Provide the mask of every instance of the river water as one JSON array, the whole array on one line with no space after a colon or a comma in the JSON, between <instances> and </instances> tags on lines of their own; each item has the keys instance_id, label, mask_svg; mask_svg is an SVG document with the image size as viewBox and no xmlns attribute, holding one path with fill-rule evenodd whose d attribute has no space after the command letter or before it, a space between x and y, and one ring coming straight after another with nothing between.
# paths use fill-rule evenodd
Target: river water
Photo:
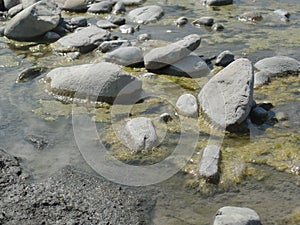
<instances>
[{"instance_id":1,"label":"river water","mask_svg":"<svg viewBox=\"0 0 300 225\"><path fill-rule=\"evenodd\" d=\"M277 78L269 86L255 90L255 98L257 102L270 101L275 107L274 112L283 112L289 117L286 121L257 128L248 136L226 136L222 145L222 170L224 174L220 186L209 193L201 191L192 171L197 163L192 164L169 179L151 187L160 190L156 205L151 216L153 224L210 224L218 208L227 205L249 207L255 209L261 217L263 224L299 224L300 190L300 177L293 169L300 159L299 123L300 119L300 86L299 77ZM18 75L22 70L33 65L53 67L100 61L99 54L94 52L81 56L78 60L70 61L65 57L53 54L44 44L11 42L2 36L0 43L0 147L12 154L21 158L23 167L32 177L32 182L40 181L67 165L72 165L80 171L93 173L82 157L74 137L72 121L72 105L59 102L46 92L43 82L38 78L26 83L15 84ZM139 33L148 32L152 34L152 40L142 46L145 50L195 33L200 34L202 38L201 46L196 50L197 54L209 58L225 50L229 50L239 57L247 57L254 63L262 58L277 55L285 55L300 60L300 6L298 0L287 0L283 1L267 0L260 1L236 0L234 5L214 8L205 7L198 1L188 0L182 1L174 0L154 1L146 1L145 5L156 4L161 5L165 11L165 15L158 23L140 27L140 31L132 35L125 35L115 30L116 35L133 41ZM153 78L142 78L145 87L161 88L176 99L184 91L197 94L207 78L194 81L188 78L169 78L175 86L164 81L165 77L160 76ZM203 16L212 16L216 22L222 23L225 28L223 32L215 32L203 27L195 27L189 24L181 28L174 26L174 19L185 15L190 21ZM170 109L163 101L150 101L135 107L133 115L158 115ZM238 21L238 15L246 11L262 12L264 19L257 23L247 23ZM237 165L229 163L240 161L248 168L241 180L230 180L233 173L227 172ZM101 128L103 124L109 125L109 109L93 111L93 119ZM282 22L270 16L271 12L281 7L291 13L290 22ZM26 138L31 135L43 137L47 140L47 147L39 152ZM203 130L197 149L199 153L208 140ZM86 15L92 24L102 16ZM298 220L285 222L292 216L298 213ZM137 70L132 73L137 74L145 72ZM75 14L64 14L66 18ZM166 144L167 148L174 143ZM192 158L197 161L197 155Z\"/></svg>"}]
</instances>

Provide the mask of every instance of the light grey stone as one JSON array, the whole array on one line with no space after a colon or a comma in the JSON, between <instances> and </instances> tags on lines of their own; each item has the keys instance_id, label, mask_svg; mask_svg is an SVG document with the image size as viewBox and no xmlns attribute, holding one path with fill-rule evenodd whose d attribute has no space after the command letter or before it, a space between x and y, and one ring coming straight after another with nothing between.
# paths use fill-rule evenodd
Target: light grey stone
<instances>
[{"instance_id":1,"label":"light grey stone","mask_svg":"<svg viewBox=\"0 0 300 225\"><path fill-rule=\"evenodd\" d=\"M126 24L122 25L119 27L119 28L121 32L121 33L126 34L131 34L135 32L135 29L132 25Z\"/></svg>"},{"instance_id":2,"label":"light grey stone","mask_svg":"<svg viewBox=\"0 0 300 225\"><path fill-rule=\"evenodd\" d=\"M91 13L110 13L112 10L113 5L112 4L110 1L103 1L96 3L92 4L89 6L87 11Z\"/></svg>"},{"instance_id":3,"label":"light grey stone","mask_svg":"<svg viewBox=\"0 0 300 225\"><path fill-rule=\"evenodd\" d=\"M278 9L273 12L274 15L279 17L281 21L288 22L290 18L290 13L287 11L283 9Z\"/></svg>"},{"instance_id":4,"label":"light grey stone","mask_svg":"<svg viewBox=\"0 0 300 225\"><path fill-rule=\"evenodd\" d=\"M138 8L131 10L128 14L128 18L133 22L135 22L141 24L146 24L150 23L155 22L161 18L164 14L164 13L163 9L159 6L155 5L150 5L152 6L146 6Z\"/></svg>"},{"instance_id":5,"label":"light grey stone","mask_svg":"<svg viewBox=\"0 0 300 225\"><path fill-rule=\"evenodd\" d=\"M114 6L112 12L114 14L124 14L126 11L125 5L123 1L118 1Z\"/></svg>"},{"instance_id":6,"label":"light grey stone","mask_svg":"<svg viewBox=\"0 0 300 225\"><path fill-rule=\"evenodd\" d=\"M151 39L151 34L147 33L142 33L144 34L141 34L137 36L137 40L140 42L143 42Z\"/></svg>"},{"instance_id":7,"label":"light grey stone","mask_svg":"<svg viewBox=\"0 0 300 225\"><path fill-rule=\"evenodd\" d=\"M255 12L249 11L251 12L245 12L241 14L238 18L240 21L248 21L257 22L262 20L263 18L262 14L259 12Z\"/></svg>"},{"instance_id":8,"label":"light grey stone","mask_svg":"<svg viewBox=\"0 0 300 225\"><path fill-rule=\"evenodd\" d=\"M225 67L234 61L235 57L233 53L228 50L222 52L217 56L215 64L216 66L220 66Z\"/></svg>"},{"instance_id":9,"label":"light grey stone","mask_svg":"<svg viewBox=\"0 0 300 225\"><path fill-rule=\"evenodd\" d=\"M273 57L265 58L261 60L254 64L255 68L261 71L265 71L269 73L270 78L278 76L279 77L291 75L298 75L298 74L300 70L300 62L293 58L285 56L275 56Z\"/></svg>"},{"instance_id":10,"label":"light grey stone","mask_svg":"<svg viewBox=\"0 0 300 225\"><path fill-rule=\"evenodd\" d=\"M253 104L253 68L252 63L247 59L241 58L236 60L222 70L210 79L207 84L203 87L198 96L198 99L203 112L206 114L213 124L223 127L230 131L234 131L238 129L246 119L249 114Z\"/></svg>"},{"instance_id":11,"label":"light grey stone","mask_svg":"<svg viewBox=\"0 0 300 225\"><path fill-rule=\"evenodd\" d=\"M104 53L112 51L122 46L123 47L125 47L132 46L131 42L128 40L113 40L111 41L105 41L99 45L98 50L99 50Z\"/></svg>"},{"instance_id":12,"label":"light grey stone","mask_svg":"<svg viewBox=\"0 0 300 225\"><path fill-rule=\"evenodd\" d=\"M125 6L136 6L141 5L147 0L119 0L117 1L122 1L123 2Z\"/></svg>"},{"instance_id":13,"label":"light grey stone","mask_svg":"<svg viewBox=\"0 0 300 225\"><path fill-rule=\"evenodd\" d=\"M168 65L171 65L182 59L186 56L188 55L200 45L201 39L199 35L195 34L192 34L185 37L181 40L174 43L169 44L169 45L153 49L146 54L145 53L144 59L146 68L152 70L156 70L164 67Z\"/></svg>"},{"instance_id":14,"label":"light grey stone","mask_svg":"<svg viewBox=\"0 0 300 225\"><path fill-rule=\"evenodd\" d=\"M117 28L118 26L114 24L107 20L98 20L96 24L97 26L98 27L104 29L110 29Z\"/></svg>"},{"instance_id":15,"label":"light grey stone","mask_svg":"<svg viewBox=\"0 0 300 225\"><path fill-rule=\"evenodd\" d=\"M72 12L85 12L87 10L89 2L91 2L88 0L55 0L55 1L59 7L63 10L64 10Z\"/></svg>"},{"instance_id":16,"label":"light grey stone","mask_svg":"<svg viewBox=\"0 0 300 225\"><path fill-rule=\"evenodd\" d=\"M213 183L218 183L219 177L220 150L218 146L214 145L209 145L204 149L199 165L199 176L207 180L208 182Z\"/></svg>"},{"instance_id":17,"label":"light grey stone","mask_svg":"<svg viewBox=\"0 0 300 225\"><path fill-rule=\"evenodd\" d=\"M21 4L19 4L9 9L7 13L7 16L11 18L15 16L17 14L23 10L23 5Z\"/></svg>"},{"instance_id":18,"label":"light grey stone","mask_svg":"<svg viewBox=\"0 0 300 225\"><path fill-rule=\"evenodd\" d=\"M151 119L143 117L140 117L129 120L126 124L124 130L121 135L121 139L124 144L131 150L135 151L150 150L157 146L158 142L158 138L155 129L151 120Z\"/></svg>"},{"instance_id":19,"label":"light grey stone","mask_svg":"<svg viewBox=\"0 0 300 225\"><path fill-rule=\"evenodd\" d=\"M197 100L195 96L191 94L182 94L178 99L176 103L176 109L179 114L184 116L193 117L195 118L198 117L198 105Z\"/></svg>"},{"instance_id":20,"label":"light grey stone","mask_svg":"<svg viewBox=\"0 0 300 225\"><path fill-rule=\"evenodd\" d=\"M13 7L21 3L21 1L19 0L3 0L4 4L4 8L7 10L8 10Z\"/></svg>"},{"instance_id":21,"label":"light grey stone","mask_svg":"<svg viewBox=\"0 0 300 225\"><path fill-rule=\"evenodd\" d=\"M184 17L179 17L179 18L175 20L175 25L181 27L179 26L183 26L188 23L188 18Z\"/></svg>"},{"instance_id":22,"label":"light grey stone","mask_svg":"<svg viewBox=\"0 0 300 225\"><path fill-rule=\"evenodd\" d=\"M76 32L61 38L56 42L51 45L54 50L59 52L63 52L80 51L81 53L85 53L90 51L94 49L102 43L102 42L107 41L111 39L111 35L109 31L103 29L93 25L92 26L83 28Z\"/></svg>"},{"instance_id":23,"label":"light grey stone","mask_svg":"<svg viewBox=\"0 0 300 225\"><path fill-rule=\"evenodd\" d=\"M256 72L254 76L254 87L256 87L264 85L269 84L270 80L269 72L263 70L263 71Z\"/></svg>"},{"instance_id":24,"label":"light grey stone","mask_svg":"<svg viewBox=\"0 0 300 225\"><path fill-rule=\"evenodd\" d=\"M123 17L112 15L110 15L105 18L112 23L121 26L119 25L124 25L126 23L126 19Z\"/></svg>"},{"instance_id":25,"label":"light grey stone","mask_svg":"<svg viewBox=\"0 0 300 225\"><path fill-rule=\"evenodd\" d=\"M226 206L221 208L216 212L216 217L215 217L213 225L229 225L227 224L234 225L261 225L260 218L259 216L253 209L241 207Z\"/></svg>"},{"instance_id":26,"label":"light grey stone","mask_svg":"<svg viewBox=\"0 0 300 225\"><path fill-rule=\"evenodd\" d=\"M95 64L88 64L65 67L60 67L52 70L47 74L45 79L50 85L50 91L57 95L64 96L95 100L111 103L114 101L117 96L122 100L124 100L124 103L131 100L132 96L139 95L142 90L142 83L139 79L132 76L121 69L118 65L106 62L102 62ZM121 89L125 88L125 90Z\"/></svg>"},{"instance_id":27,"label":"light grey stone","mask_svg":"<svg viewBox=\"0 0 300 225\"><path fill-rule=\"evenodd\" d=\"M226 5L233 4L233 0L203 0L204 4L206 4L210 6L221 6Z\"/></svg>"},{"instance_id":28,"label":"light grey stone","mask_svg":"<svg viewBox=\"0 0 300 225\"><path fill-rule=\"evenodd\" d=\"M212 26L214 23L214 19L211 17L203 17L199 18L193 21L192 24L192 25L199 26L203 25L206 26Z\"/></svg>"},{"instance_id":29,"label":"light grey stone","mask_svg":"<svg viewBox=\"0 0 300 225\"><path fill-rule=\"evenodd\" d=\"M11 39L22 40L30 40L34 38L38 37L55 28L59 23L61 17L60 10L54 3L50 1L43 0L36 3L20 12L7 23L5 31L5 36Z\"/></svg>"},{"instance_id":30,"label":"light grey stone","mask_svg":"<svg viewBox=\"0 0 300 225\"><path fill-rule=\"evenodd\" d=\"M79 27L83 27L87 26L87 21L86 17L80 16L76 17L71 18L70 23L75 26Z\"/></svg>"}]
</instances>

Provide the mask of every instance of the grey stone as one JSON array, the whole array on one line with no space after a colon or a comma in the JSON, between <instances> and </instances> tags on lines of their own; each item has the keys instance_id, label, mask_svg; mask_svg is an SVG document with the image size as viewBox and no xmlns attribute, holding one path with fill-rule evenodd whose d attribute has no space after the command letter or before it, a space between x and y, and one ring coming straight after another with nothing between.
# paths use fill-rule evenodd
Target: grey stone
<instances>
[{"instance_id":1,"label":"grey stone","mask_svg":"<svg viewBox=\"0 0 300 225\"><path fill-rule=\"evenodd\" d=\"M102 59L107 62L110 62L115 63L119 65L133 67L139 67L143 66L143 52L141 48L132 46L128 46L130 47L121 47L116 49L111 52L105 54Z\"/></svg>"},{"instance_id":2,"label":"grey stone","mask_svg":"<svg viewBox=\"0 0 300 225\"><path fill-rule=\"evenodd\" d=\"M85 12L87 10L89 2L91 2L88 0L55 0L55 1L59 7L63 10L64 10L72 12Z\"/></svg>"},{"instance_id":3,"label":"grey stone","mask_svg":"<svg viewBox=\"0 0 300 225\"><path fill-rule=\"evenodd\" d=\"M204 60L198 56L194 54L191 54L176 62L169 66L167 66L157 70L150 70L156 73L163 74L165 74L175 76L180 76L184 77L197 78L207 76L210 72L210 70L208 66Z\"/></svg>"},{"instance_id":4,"label":"grey stone","mask_svg":"<svg viewBox=\"0 0 300 225\"><path fill-rule=\"evenodd\" d=\"M119 0L117 1L122 1L123 2L125 6L134 6L141 5L147 0Z\"/></svg>"},{"instance_id":5,"label":"grey stone","mask_svg":"<svg viewBox=\"0 0 300 225\"><path fill-rule=\"evenodd\" d=\"M270 80L269 72L262 70L264 71L260 71L256 73L255 72L254 79L254 87L262 86L268 84L269 84Z\"/></svg>"},{"instance_id":6,"label":"grey stone","mask_svg":"<svg viewBox=\"0 0 300 225\"><path fill-rule=\"evenodd\" d=\"M118 1L114 6L112 12L114 14L124 14L126 11L125 5L123 1Z\"/></svg>"},{"instance_id":7,"label":"grey stone","mask_svg":"<svg viewBox=\"0 0 300 225\"><path fill-rule=\"evenodd\" d=\"M212 25L212 30L216 31L220 31L224 30L224 26L223 25L219 23L216 23Z\"/></svg>"},{"instance_id":8,"label":"grey stone","mask_svg":"<svg viewBox=\"0 0 300 225\"><path fill-rule=\"evenodd\" d=\"M151 34L147 33L142 34L138 35L137 39L139 42L143 42L151 39Z\"/></svg>"},{"instance_id":9,"label":"grey stone","mask_svg":"<svg viewBox=\"0 0 300 225\"><path fill-rule=\"evenodd\" d=\"M80 30L76 32L61 38L56 42L52 44L52 46L55 50L59 52L63 52L80 51L81 53L85 53L90 51L94 49L98 46L104 41L110 40L111 39L111 35L109 31L103 29L93 25L92 26L83 28Z\"/></svg>"},{"instance_id":10,"label":"grey stone","mask_svg":"<svg viewBox=\"0 0 300 225\"><path fill-rule=\"evenodd\" d=\"M259 216L253 209L241 207L226 206L221 208L216 212L216 217L215 217L213 225L228 225L226 224L235 225L261 225L260 218Z\"/></svg>"},{"instance_id":11,"label":"grey stone","mask_svg":"<svg viewBox=\"0 0 300 225\"><path fill-rule=\"evenodd\" d=\"M261 107L257 106L255 107L251 110L250 117L252 122L256 124L260 125L267 121L269 116L269 115L268 111Z\"/></svg>"},{"instance_id":12,"label":"grey stone","mask_svg":"<svg viewBox=\"0 0 300 225\"><path fill-rule=\"evenodd\" d=\"M234 131L238 129L247 118L253 105L253 68L252 63L247 59L241 58L236 60L222 70L210 79L207 84L203 87L198 96L199 103L204 113L206 114L213 124L223 127L230 131Z\"/></svg>"},{"instance_id":13,"label":"grey stone","mask_svg":"<svg viewBox=\"0 0 300 225\"><path fill-rule=\"evenodd\" d=\"M79 27L83 27L87 26L87 21L86 17L80 16L79 17L75 17L71 18L70 23L75 26Z\"/></svg>"},{"instance_id":14,"label":"grey stone","mask_svg":"<svg viewBox=\"0 0 300 225\"><path fill-rule=\"evenodd\" d=\"M300 70L300 62L290 57L284 56L273 56L275 57L265 58L263 59L254 64L254 67L259 70L268 72L270 78L278 76L281 77L281 76L294 75L298 75L298 74Z\"/></svg>"},{"instance_id":15,"label":"grey stone","mask_svg":"<svg viewBox=\"0 0 300 225\"><path fill-rule=\"evenodd\" d=\"M104 29L110 29L117 28L118 26L112 23L107 20L98 20L96 24L97 26L98 27Z\"/></svg>"},{"instance_id":16,"label":"grey stone","mask_svg":"<svg viewBox=\"0 0 300 225\"><path fill-rule=\"evenodd\" d=\"M204 4L206 4L210 6L221 6L226 5L233 4L233 0L203 0Z\"/></svg>"},{"instance_id":17,"label":"grey stone","mask_svg":"<svg viewBox=\"0 0 300 225\"><path fill-rule=\"evenodd\" d=\"M181 26L182 26L188 23L188 19L185 17L179 17L179 18L175 20L175 25L180 27Z\"/></svg>"},{"instance_id":18,"label":"grey stone","mask_svg":"<svg viewBox=\"0 0 300 225\"><path fill-rule=\"evenodd\" d=\"M7 16L11 18L15 16L17 14L23 10L23 5L21 4L19 4L13 7L8 10Z\"/></svg>"},{"instance_id":19,"label":"grey stone","mask_svg":"<svg viewBox=\"0 0 300 225\"><path fill-rule=\"evenodd\" d=\"M130 41L126 40L113 40L111 41L105 41L99 45L98 50L99 50L104 53L112 51L122 46L123 47L127 47L132 45Z\"/></svg>"},{"instance_id":20,"label":"grey stone","mask_svg":"<svg viewBox=\"0 0 300 225\"><path fill-rule=\"evenodd\" d=\"M262 14L259 12L246 12L242 13L238 18L240 21L248 21L257 22L262 20L263 18Z\"/></svg>"},{"instance_id":21,"label":"grey stone","mask_svg":"<svg viewBox=\"0 0 300 225\"><path fill-rule=\"evenodd\" d=\"M56 41L62 37L58 34L52 31L50 31L46 33L44 37L45 37L46 40L51 41L51 42Z\"/></svg>"},{"instance_id":22,"label":"grey stone","mask_svg":"<svg viewBox=\"0 0 300 225\"><path fill-rule=\"evenodd\" d=\"M60 11L54 3L50 1L42 0L27 8L20 12L7 23L5 31L5 36L11 39L22 40L30 40L34 38L38 37L55 28L59 23L61 17L60 15Z\"/></svg>"},{"instance_id":23,"label":"grey stone","mask_svg":"<svg viewBox=\"0 0 300 225\"><path fill-rule=\"evenodd\" d=\"M208 26L212 26L214 23L214 19L211 17L202 17L197 19L192 22L192 25L201 26L201 25Z\"/></svg>"},{"instance_id":24,"label":"grey stone","mask_svg":"<svg viewBox=\"0 0 300 225\"><path fill-rule=\"evenodd\" d=\"M207 181L211 183L218 183L219 181L219 172L220 150L218 146L214 145L209 145L204 149L199 165L199 175Z\"/></svg>"},{"instance_id":25,"label":"grey stone","mask_svg":"<svg viewBox=\"0 0 300 225\"><path fill-rule=\"evenodd\" d=\"M159 6L153 5L149 6L146 6L131 10L128 14L128 18L133 22L135 22L141 24L146 24L150 23L155 22L161 18L164 14L164 13L163 9Z\"/></svg>"},{"instance_id":26,"label":"grey stone","mask_svg":"<svg viewBox=\"0 0 300 225\"><path fill-rule=\"evenodd\" d=\"M112 10L112 6L113 6L111 2L109 1L103 1L96 3L92 4L89 6L87 11L91 13L110 13Z\"/></svg>"},{"instance_id":27,"label":"grey stone","mask_svg":"<svg viewBox=\"0 0 300 225\"><path fill-rule=\"evenodd\" d=\"M24 9L40 1L41 0L21 0L22 4Z\"/></svg>"},{"instance_id":28,"label":"grey stone","mask_svg":"<svg viewBox=\"0 0 300 225\"><path fill-rule=\"evenodd\" d=\"M215 64L216 66L220 66L225 67L234 61L235 57L233 53L228 50L222 52L217 56Z\"/></svg>"},{"instance_id":29,"label":"grey stone","mask_svg":"<svg viewBox=\"0 0 300 225\"><path fill-rule=\"evenodd\" d=\"M105 62L101 62L96 64L88 64L65 67L60 67L52 70L46 75L45 80L50 83L50 91L57 95L87 99L86 98L94 100L109 102L111 104L118 95L122 101L124 97L124 103L134 95L139 95L142 90L142 82L138 79L130 75L121 69L118 65ZM126 87L126 89L121 92L121 90Z\"/></svg>"},{"instance_id":30,"label":"grey stone","mask_svg":"<svg viewBox=\"0 0 300 225\"><path fill-rule=\"evenodd\" d=\"M4 36L5 26L0 26L0 37Z\"/></svg>"},{"instance_id":31,"label":"grey stone","mask_svg":"<svg viewBox=\"0 0 300 225\"><path fill-rule=\"evenodd\" d=\"M198 105L197 100L195 96L191 94L182 94L178 99L176 103L176 109L179 114L184 116L193 117L198 117Z\"/></svg>"},{"instance_id":32,"label":"grey stone","mask_svg":"<svg viewBox=\"0 0 300 225\"><path fill-rule=\"evenodd\" d=\"M290 18L290 13L287 11L283 9L278 9L274 11L273 14L278 16L280 19L281 20L285 22L288 22Z\"/></svg>"},{"instance_id":33,"label":"grey stone","mask_svg":"<svg viewBox=\"0 0 300 225\"><path fill-rule=\"evenodd\" d=\"M121 32L121 33L126 34L131 34L135 32L135 30L133 26L128 24L123 24L125 25L121 25L119 28Z\"/></svg>"},{"instance_id":34,"label":"grey stone","mask_svg":"<svg viewBox=\"0 0 300 225\"><path fill-rule=\"evenodd\" d=\"M140 117L129 120L126 124L125 127L121 135L121 139L124 144L131 150L135 151L150 150L157 146L158 142L158 138L155 129L151 120L151 119L143 117Z\"/></svg>"},{"instance_id":35,"label":"grey stone","mask_svg":"<svg viewBox=\"0 0 300 225\"><path fill-rule=\"evenodd\" d=\"M126 19L123 17L111 15L107 16L106 19L112 23L121 26L119 25L124 25L126 23Z\"/></svg>"},{"instance_id":36,"label":"grey stone","mask_svg":"<svg viewBox=\"0 0 300 225\"><path fill-rule=\"evenodd\" d=\"M3 0L4 6L5 9L8 10L13 7L21 3L21 1L19 0Z\"/></svg>"},{"instance_id":37,"label":"grey stone","mask_svg":"<svg viewBox=\"0 0 300 225\"><path fill-rule=\"evenodd\" d=\"M192 34L185 37L181 40L174 43L169 44L169 45L153 49L144 56L145 65L147 69L154 70L156 70L164 67L168 65L171 65L187 56L188 55L200 45L201 39L199 35L195 34Z\"/></svg>"}]
</instances>

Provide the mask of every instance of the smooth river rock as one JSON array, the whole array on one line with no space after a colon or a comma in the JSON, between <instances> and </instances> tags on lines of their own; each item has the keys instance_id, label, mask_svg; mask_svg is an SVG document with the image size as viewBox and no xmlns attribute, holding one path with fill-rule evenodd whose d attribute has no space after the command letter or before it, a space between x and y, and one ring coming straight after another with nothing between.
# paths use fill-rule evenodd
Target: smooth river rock
<instances>
[{"instance_id":1,"label":"smooth river rock","mask_svg":"<svg viewBox=\"0 0 300 225\"><path fill-rule=\"evenodd\" d=\"M124 144L131 150L135 151L150 150L157 146L158 142L158 138L155 129L151 120L151 119L143 117L140 117L129 120L126 124L122 134L121 135L121 139Z\"/></svg>"},{"instance_id":2,"label":"smooth river rock","mask_svg":"<svg viewBox=\"0 0 300 225\"><path fill-rule=\"evenodd\" d=\"M233 4L233 0L203 0L203 3L208 5L211 6L221 6L226 5Z\"/></svg>"},{"instance_id":3,"label":"smooth river rock","mask_svg":"<svg viewBox=\"0 0 300 225\"><path fill-rule=\"evenodd\" d=\"M91 2L88 0L55 0L55 1L59 7L63 10L64 10L72 12L85 12L87 10L89 2Z\"/></svg>"},{"instance_id":4,"label":"smooth river rock","mask_svg":"<svg viewBox=\"0 0 300 225\"><path fill-rule=\"evenodd\" d=\"M195 96L191 94L182 94L178 99L176 103L176 109L179 114L184 116L193 117L198 117L198 105L197 100Z\"/></svg>"},{"instance_id":5,"label":"smooth river rock","mask_svg":"<svg viewBox=\"0 0 300 225\"><path fill-rule=\"evenodd\" d=\"M156 70L162 68L166 66L171 65L182 59L193 51L199 46L201 41L201 37L196 34L192 34L185 37L181 40L174 43L172 43L162 47L155 48L150 51L144 55L145 67L150 70Z\"/></svg>"},{"instance_id":6,"label":"smooth river rock","mask_svg":"<svg viewBox=\"0 0 300 225\"><path fill-rule=\"evenodd\" d=\"M223 127L230 131L234 131L245 121L249 114L253 103L253 68L252 64L248 59L240 58L230 64L210 79L207 84L203 87L198 96L199 103L204 113L206 114L213 124Z\"/></svg>"},{"instance_id":7,"label":"smooth river rock","mask_svg":"<svg viewBox=\"0 0 300 225\"><path fill-rule=\"evenodd\" d=\"M164 11L163 10L160 6L152 5L150 6L146 6L138 8L131 10L128 14L128 18L133 22L135 22L141 24L147 24L152 22L156 22L158 20L164 15Z\"/></svg>"},{"instance_id":8,"label":"smooth river rock","mask_svg":"<svg viewBox=\"0 0 300 225\"><path fill-rule=\"evenodd\" d=\"M90 5L87 11L91 13L110 13L112 10L113 4L109 1L100 1L102 2L98 2Z\"/></svg>"},{"instance_id":9,"label":"smooth river rock","mask_svg":"<svg viewBox=\"0 0 300 225\"><path fill-rule=\"evenodd\" d=\"M60 9L54 3L50 1L42 0L25 9L19 13L10 20L8 22L6 26L5 32L5 36L11 39L20 40L30 40L38 37L55 28L59 23L61 17L60 13Z\"/></svg>"},{"instance_id":10,"label":"smooth river rock","mask_svg":"<svg viewBox=\"0 0 300 225\"><path fill-rule=\"evenodd\" d=\"M56 42L51 45L54 50L60 52L71 52L80 51L81 53L85 53L90 51L94 49L98 46L103 42L105 41L109 41L111 38L111 33L108 31L104 29L98 27L94 25L88 27L82 28L78 31L71 34L63 37L61 38Z\"/></svg>"},{"instance_id":11,"label":"smooth river rock","mask_svg":"<svg viewBox=\"0 0 300 225\"><path fill-rule=\"evenodd\" d=\"M106 62L101 62L96 64L88 64L65 67L60 67L52 70L46 75L45 80L50 83L50 91L57 95L71 97L81 98L102 101L112 103L117 96L125 103L127 98L130 98L134 95L140 95L142 88L142 82L124 71L118 65ZM120 92L124 87L126 87L125 91Z\"/></svg>"},{"instance_id":12,"label":"smooth river rock","mask_svg":"<svg viewBox=\"0 0 300 225\"><path fill-rule=\"evenodd\" d=\"M270 78L275 77L279 77L291 75L298 75L298 74L300 70L300 62L293 58L285 56L275 56L273 57L265 58L261 60L254 64L255 68L261 71L265 71L269 74Z\"/></svg>"},{"instance_id":13,"label":"smooth river rock","mask_svg":"<svg viewBox=\"0 0 300 225\"><path fill-rule=\"evenodd\" d=\"M216 217L215 217L213 225L261 225L260 218L259 216L253 209L241 207L226 206L221 208L216 212Z\"/></svg>"}]
</instances>

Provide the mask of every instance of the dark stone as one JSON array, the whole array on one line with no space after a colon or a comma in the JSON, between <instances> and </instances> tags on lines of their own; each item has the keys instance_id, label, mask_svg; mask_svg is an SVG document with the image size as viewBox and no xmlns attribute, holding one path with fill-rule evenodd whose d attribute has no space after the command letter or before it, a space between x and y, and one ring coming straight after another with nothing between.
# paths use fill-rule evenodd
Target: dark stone
<instances>
[{"instance_id":1,"label":"dark stone","mask_svg":"<svg viewBox=\"0 0 300 225\"><path fill-rule=\"evenodd\" d=\"M217 56L215 64L216 66L220 66L225 67L231 63L235 60L235 57L233 53L228 50L224 51Z\"/></svg>"},{"instance_id":2,"label":"dark stone","mask_svg":"<svg viewBox=\"0 0 300 225\"><path fill-rule=\"evenodd\" d=\"M269 116L269 115L268 111L261 107L257 106L252 109L250 114L251 122L255 124L260 125L267 121Z\"/></svg>"},{"instance_id":3,"label":"dark stone","mask_svg":"<svg viewBox=\"0 0 300 225\"><path fill-rule=\"evenodd\" d=\"M70 24L71 24L78 27L86 27L87 25L87 19L84 17L82 16L78 16L80 17L75 17L71 18Z\"/></svg>"},{"instance_id":4,"label":"dark stone","mask_svg":"<svg viewBox=\"0 0 300 225\"><path fill-rule=\"evenodd\" d=\"M106 17L107 20L112 23L120 26L125 24L126 23L126 19L123 17L111 15L110 15Z\"/></svg>"}]
</instances>

